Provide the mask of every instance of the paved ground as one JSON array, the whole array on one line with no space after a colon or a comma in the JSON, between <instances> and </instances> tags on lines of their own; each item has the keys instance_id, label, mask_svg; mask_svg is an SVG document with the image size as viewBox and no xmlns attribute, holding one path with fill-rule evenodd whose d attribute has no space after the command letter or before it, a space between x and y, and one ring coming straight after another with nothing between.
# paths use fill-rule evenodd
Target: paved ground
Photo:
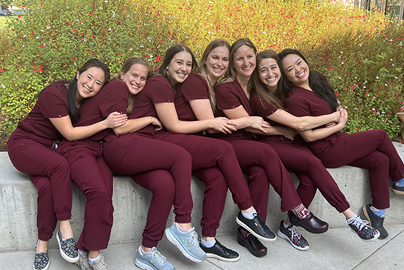
<instances>
[{"instance_id":1,"label":"paved ground","mask_svg":"<svg viewBox=\"0 0 404 270\"><path fill-rule=\"evenodd\" d=\"M387 239L370 242L361 241L349 228L332 228L324 234L318 235L311 234L299 228L310 243L310 249L306 251L299 251L295 249L286 241L278 237L276 241L266 244L268 251L267 257L257 258L249 254L247 250L237 244L235 235L226 235L218 236L219 241L240 253L241 259L237 262L222 262L215 259L209 259L202 263L194 263L188 260L164 238L160 243L158 248L178 270L194 269L205 270L214 270L218 269L227 270L269 269L273 270L302 269L318 270L347 269L398 269L404 269L404 261L402 257L404 250L404 223L385 226L390 235ZM106 261L111 270L139 269L134 265L134 254L139 242L111 245L104 252ZM29 251L9 252L0 253L0 269L8 270L31 269L34 255L34 250ZM49 270L57 270L80 269L75 265L69 264L62 259L57 250L50 250L51 263Z\"/></svg>"}]
</instances>

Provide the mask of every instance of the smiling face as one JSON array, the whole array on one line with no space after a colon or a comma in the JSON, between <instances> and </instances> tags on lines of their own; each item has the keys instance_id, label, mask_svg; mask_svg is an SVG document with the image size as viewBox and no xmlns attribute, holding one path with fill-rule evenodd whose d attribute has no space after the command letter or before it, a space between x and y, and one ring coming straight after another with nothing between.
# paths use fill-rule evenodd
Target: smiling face
<instances>
[{"instance_id":1,"label":"smiling face","mask_svg":"<svg viewBox=\"0 0 404 270\"><path fill-rule=\"evenodd\" d=\"M90 98L96 95L101 89L104 84L105 80L105 75L104 71L100 68L96 67L93 67L89 68L80 74L78 72L76 76L77 80L77 94L76 96L78 101L85 98Z\"/></svg>"},{"instance_id":2,"label":"smiling face","mask_svg":"<svg viewBox=\"0 0 404 270\"><path fill-rule=\"evenodd\" d=\"M309 79L309 72L310 74L309 68L307 64L302 58L295 54L288 54L282 61L283 70L287 78L293 85L298 86L305 88L307 88L309 84L308 77Z\"/></svg>"},{"instance_id":3,"label":"smiling face","mask_svg":"<svg viewBox=\"0 0 404 270\"><path fill-rule=\"evenodd\" d=\"M233 61L234 59L234 67L236 72L236 76L239 77L249 78L253 72L255 68L256 64L256 54L252 48L246 45L244 45L237 49L237 50L234 54Z\"/></svg>"},{"instance_id":4,"label":"smiling face","mask_svg":"<svg viewBox=\"0 0 404 270\"><path fill-rule=\"evenodd\" d=\"M205 63L207 72L210 80L214 81L215 82L227 71L229 64L229 49L225 46L221 46L214 49L209 53Z\"/></svg>"},{"instance_id":5,"label":"smiling face","mask_svg":"<svg viewBox=\"0 0 404 270\"><path fill-rule=\"evenodd\" d=\"M139 93L144 87L145 86L148 74L148 70L146 66L141 64L135 64L130 67L130 69L125 73L121 73L121 78L123 82L125 82L128 87L131 94L135 95Z\"/></svg>"},{"instance_id":6,"label":"smiling face","mask_svg":"<svg viewBox=\"0 0 404 270\"><path fill-rule=\"evenodd\" d=\"M174 56L170 63L167 67L167 74L171 81L175 84L184 82L191 72L192 68L192 58L191 54L185 51L181 51Z\"/></svg>"},{"instance_id":7,"label":"smiling face","mask_svg":"<svg viewBox=\"0 0 404 270\"><path fill-rule=\"evenodd\" d=\"M278 83L281 78L281 72L276 60L272 58L265 58L260 62L259 67L258 73L261 81L268 86L271 91L274 92L276 91Z\"/></svg>"}]
</instances>

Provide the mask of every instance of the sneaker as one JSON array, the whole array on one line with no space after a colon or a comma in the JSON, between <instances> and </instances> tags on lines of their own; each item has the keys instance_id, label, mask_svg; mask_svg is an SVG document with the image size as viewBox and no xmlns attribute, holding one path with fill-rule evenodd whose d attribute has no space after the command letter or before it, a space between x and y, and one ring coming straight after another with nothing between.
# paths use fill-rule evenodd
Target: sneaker
<instances>
[{"instance_id":1,"label":"sneaker","mask_svg":"<svg viewBox=\"0 0 404 270\"><path fill-rule=\"evenodd\" d=\"M388 235L388 233L384 227L383 224L385 217L376 215L370 208L371 206L370 204L363 206L363 210L364 214L372 227L378 230L380 234L379 239L383 239L387 237Z\"/></svg>"},{"instance_id":2,"label":"sneaker","mask_svg":"<svg viewBox=\"0 0 404 270\"><path fill-rule=\"evenodd\" d=\"M136 254L135 265L141 269L152 270L175 270L175 267L169 263L163 255L154 247L153 247L151 252L142 254L140 252L141 247L139 247Z\"/></svg>"},{"instance_id":3,"label":"sneaker","mask_svg":"<svg viewBox=\"0 0 404 270\"><path fill-rule=\"evenodd\" d=\"M48 251L40 253L37 253L37 247L39 240L38 240L36 245L35 252L35 257L33 265L33 269L36 270L46 270L49 268L50 262Z\"/></svg>"},{"instance_id":4,"label":"sneaker","mask_svg":"<svg viewBox=\"0 0 404 270\"><path fill-rule=\"evenodd\" d=\"M198 241L198 236L193 227L190 231L183 232L179 230L176 223L170 227L165 230L166 238L172 243L182 252L184 256L191 260L195 262L202 262L206 259L206 254L200 247Z\"/></svg>"},{"instance_id":5,"label":"sneaker","mask_svg":"<svg viewBox=\"0 0 404 270\"><path fill-rule=\"evenodd\" d=\"M213 247L208 248L200 244L200 248L205 252L208 258L215 258L223 261L232 262L239 261L240 257L238 253L230 249L229 249L223 245L216 239L215 238L216 241Z\"/></svg>"},{"instance_id":6,"label":"sneaker","mask_svg":"<svg viewBox=\"0 0 404 270\"><path fill-rule=\"evenodd\" d=\"M372 241L377 239L380 235L379 231L371 226L368 225L369 222L361 219L356 214L355 216L348 220L347 219L347 223L351 228L362 240L367 241Z\"/></svg>"},{"instance_id":7,"label":"sneaker","mask_svg":"<svg viewBox=\"0 0 404 270\"><path fill-rule=\"evenodd\" d=\"M60 253L62 257L62 258L71 263L75 263L79 261L79 257L77 252L75 240L72 238L67 239L62 241L62 237L60 231L58 231L56 235L57 241L59 245Z\"/></svg>"},{"instance_id":8,"label":"sneaker","mask_svg":"<svg viewBox=\"0 0 404 270\"><path fill-rule=\"evenodd\" d=\"M92 270L88 259L88 251L83 251L82 253L78 252L79 258L79 259L78 263L77 263L81 270Z\"/></svg>"},{"instance_id":9,"label":"sneaker","mask_svg":"<svg viewBox=\"0 0 404 270\"><path fill-rule=\"evenodd\" d=\"M297 231L295 226L293 225L289 225L286 229L284 226L284 222L282 219L278 233L277 231L278 236L288 241L295 248L299 250L305 251L305 250L309 249L309 244L307 240Z\"/></svg>"},{"instance_id":10,"label":"sneaker","mask_svg":"<svg viewBox=\"0 0 404 270\"><path fill-rule=\"evenodd\" d=\"M91 267L90 269L97 270L107 270L109 269L105 262L104 261L104 255L102 254L100 254L100 258L97 260L93 262L89 262L89 263Z\"/></svg>"},{"instance_id":11,"label":"sneaker","mask_svg":"<svg viewBox=\"0 0 404 270\"><path fill-rule=\"evenodd\" d=\"M400 187L395 184L397 183L393 183L392 189L392 193L393 192L396 194L400 195L404 195L404 187Z\"/></svg>"},{"instance_id":12,"label":"sneaker","mask_svg":"<svg viewBox=\"0 0 404 270\"><path fill-rule=\"evenodd\" d=\"M236 220L237 224L238 224L259 239L263 241L273 241L276 239L276 235L270 230L262 219L259 214L254 214L254 218L252 219L248 219L243 216L241 211L237 214Z\"/></svg>"}]
</instances>

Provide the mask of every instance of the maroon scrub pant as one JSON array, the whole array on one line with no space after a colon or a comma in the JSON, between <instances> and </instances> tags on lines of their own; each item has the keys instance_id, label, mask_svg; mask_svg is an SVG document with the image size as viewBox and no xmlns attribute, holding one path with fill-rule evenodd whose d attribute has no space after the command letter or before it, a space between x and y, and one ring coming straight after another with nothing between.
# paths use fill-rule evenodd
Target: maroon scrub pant
<instances>
[{"instance_id":1,"label":"maroon scrub pant","mask_svg":"<svg viewBox=\"0 0 404 270\"><path fill-rule=\"evenodd\" d=\"M71 142L63 141L56 150L68 160L70 164L72 180L83 193L86 197L84 220L84 227L77 243L76 247L82 250L99 250L107 248L113 223L113 207L112 203L113 183L113 176L111 171L105 162L102 153L102 148L100 142L96 142L89 140Z\"/></svg>"},{"instance_id":2,"label":"maroon scrub pant","mask_svg":"<svg viewBox=\"0 0 404 270\"><path fill-rule=\"evenodd\" d=\"M291 177L273 148L266 144L251 140L229 139L228 141L233 147L239 163L242 168L251 169L251 166L261 166L265 173L257 171L256 167L252 167L255 171L254 182L249 184L250 190L252 194L261 192L262 186L257 184L267 180L272 185L274 189L281 197L281 211L286 211L291 210L302 203L302 202L296 190ZM268 201L268 197L260 199L267 201ZM260 181L256 180L261 177Z\"/></svg>"},{"instance_id":3,"label":"maroon scrub pant","mask_svg":"<svg viewBox=\"0 0 404 270\"><path fill-rule=\"evenodd\" d=\"M379 130L375 129L341 136L337 137L336 141L332 143L330 142L327 148L322 154L317 156L323 163L326 168L335 168L345 165L349 165L369 169L369 179L372 201L372 205L379 209L384 209L389 208L390 204L389 195L389 175L394 182L401 180L404 176L404 165L392 143L390 138L384 130ZM312 153L316 153L314 148Z\"/></svg>"},{"instance_id":4,"label":"maroon scrub pant","mask_svg":"<svg viewBox=\"0 0 404 270\"><path fill-rule=\"evenodd\" d=\"M297 191L305 207L308 208L311 203L318 188L326 200L335 208L340 212L347 210L350 206L345 197L332 177L325 168L321 161L316 157L312 153L306 146L299 144L287 139L276 141L271 139L261 141L272 146L275 150L287 170L295 172L299 179L300 183L297 189Z\"/></svg>"},{"instance_id":5,"label":"maroon scrub pant","mask_svg":"<svg viewBox=\"0 0 404 270\"><path fill-rule=\"evenodd\" d=\"M192 157L192 168L195 176L205 184L205 189L203 207L203 214L201 222L202 231L202 235L206 237L214 237L220 221L223 212L227 187L232 193L234 203L238 205L239 209L243 210L247 209L253 205L245 179L239 166L232 146L221 140L196 135L180 134L174 134L167 132L157 132L156 139L175 144L182 147L190 153Z\"/></svg>"},{"instance_id":6,"label":"maroon scrub pant","mask_svg":"<svg viewBox=\"0 0 404 270\"><path fill-rule=\"evenodd\" d=\"M193 204L190 188L191 180L191 157L188 152L181 148L172 144L153 139L140 136L134 133L114 137L110 142L104 141L104 156L106 161L113 171L122 174L130 175L135 182L153 193L153 197L149 208L147 222L143 234L143 240L142 244L146 247L153 247L157 245L158 241L162 239L168 216L172 205L174 205L175 221L179 223L187 223L191 222L191 215Z\"/></svg>"},{"instance_id":7,"label":"maroon scrub pant","mask_svg":"<svg viewBox=\"0 0 404 270\"><path fill-rule=\"evenodd\" d=\"M48 241L52 236L57 224L57 220L69 220L71 217L72 193L69 164L64 157L51 150L53 141L46 141L42 139L40 144L33 135L30 139L19 137L18 130L10 136L8 143L8 153L13 164L19 171L29 174L31 180L38 190L37 207L37 216L38 238L43 241Z\"/></svg>"}]
</instances>

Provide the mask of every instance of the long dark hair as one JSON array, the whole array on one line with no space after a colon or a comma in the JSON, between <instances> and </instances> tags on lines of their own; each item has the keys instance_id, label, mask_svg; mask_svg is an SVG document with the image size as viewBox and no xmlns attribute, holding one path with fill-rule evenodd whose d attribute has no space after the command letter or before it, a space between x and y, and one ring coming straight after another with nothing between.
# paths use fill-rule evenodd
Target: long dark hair
<instances>
[{"instance_id":1,"label":"long dark hair","mask_svg":"<svg viewBox=\"0 0 404 270\"><path fill-rule=\"evenodd\" d=\"M333 88L328 81L326 77L322 74L316 71L312 71L309 67L309 85L313 92L319 97L325 100L329 105L332 111L336 111L339 105ZM281 65L282 75L285 76L285 74L282 65L283 60L287 55L294 54L298 56L309 66L309 65L305 58L299 51L292 49L283 49L278 55L281 61ZM285 79L283 84L283 88L282 101L286 98L294 85L289 81Z\"/></svg>"},{"instance_id":2,"label":"long dark hair","mask_svg":"<svg viewBox=\"0 0 404 270\"><path fill-rule=\"evenodd\" d=\"M77 84L78 80L76 75L73 79L69 84L68 89L68 99L69 115L73 123L77 121L80 117L76 103L77 88ZM90 59L78 70L78 74L79 76L84 72L90 68L95 67L102 69L104 72L104 76L105 78L103 86L104 85L109 82L110 78L110 70L101 60L97 59ZM80 102L82 103L86 100L84 99Z\"/></svg>"},{"instance_id":3,"label":"long dark hair","mask_svg":"<svg viewBox=\"0 0 404 270\"><path fill-rule=\"evenodd\" d=\"M197 68L197 72L206 80L209 88L209 93L210 93L209 97L211 106L213 111L217 110L216 109L216 106L214 88L217 82L213 85L212 86L208 78L208 73L206 65L207 59L211 51L212 52L215 48L222 47L226 47L229 51L230 53L230 45L226 40L220 39L215 39L207 45L201 58L199 62L199 67Z\"/></svg>"},{"instance_id":4,"label":"long dark hair","mask_svg":"<svg viewBox=\"0 0 404 270\"><path fill-rule=\"evenodd\" d=\"M182 44L178 44L172 46L166 51L162 65L157 69L157 75L159 75L166 78L174 88L174 84L168 76L167 68L176 54L181 52L184 51L188 52L191 56L192 60L192 68L191 72L194 72L198 66L195 58L191 50L186 46Z\"/></svg>"},{"instance_id":5,"label":"long dark hair","mask_svg":"<svg viewBox=\"0 0 404 270\"><path fill-rule=\"evenodd\" d=\"M132 66L137 64L144 65L147 69L148 71L147 80L151 77L153 76L153 71L150 66L146 60L140 57L136 57L134 56L127 59L126 59L121 69L121 73L125 74L126 73L130 70ZM129 96L128 100L127 111L128 114L132 112L134 100L136 96L129 92Z\"/></svg>"},{"instance_id":6,"label":"long dark hair","mask_svg":"<svg viewBox=\"0 0 404 270\"><path fill-rule=\"evenodd\" d=\"M279 103L277 96L279 94L282 92L282 87L283 75L278 82L277 87L275 93L272 92L266 84L262 82L259 76L259 64L265 59L271 58L275 60L280 68L281 68L280 64L280 60L276 52L272 50L265 50L257 54L256 67L248 83L248 89L251 89L251 94L255 93L258 94L259 100L263 106L262 100L266 101L269 104L277 108L283 108L282 104Z\"/></svg>"}]
</instances>

